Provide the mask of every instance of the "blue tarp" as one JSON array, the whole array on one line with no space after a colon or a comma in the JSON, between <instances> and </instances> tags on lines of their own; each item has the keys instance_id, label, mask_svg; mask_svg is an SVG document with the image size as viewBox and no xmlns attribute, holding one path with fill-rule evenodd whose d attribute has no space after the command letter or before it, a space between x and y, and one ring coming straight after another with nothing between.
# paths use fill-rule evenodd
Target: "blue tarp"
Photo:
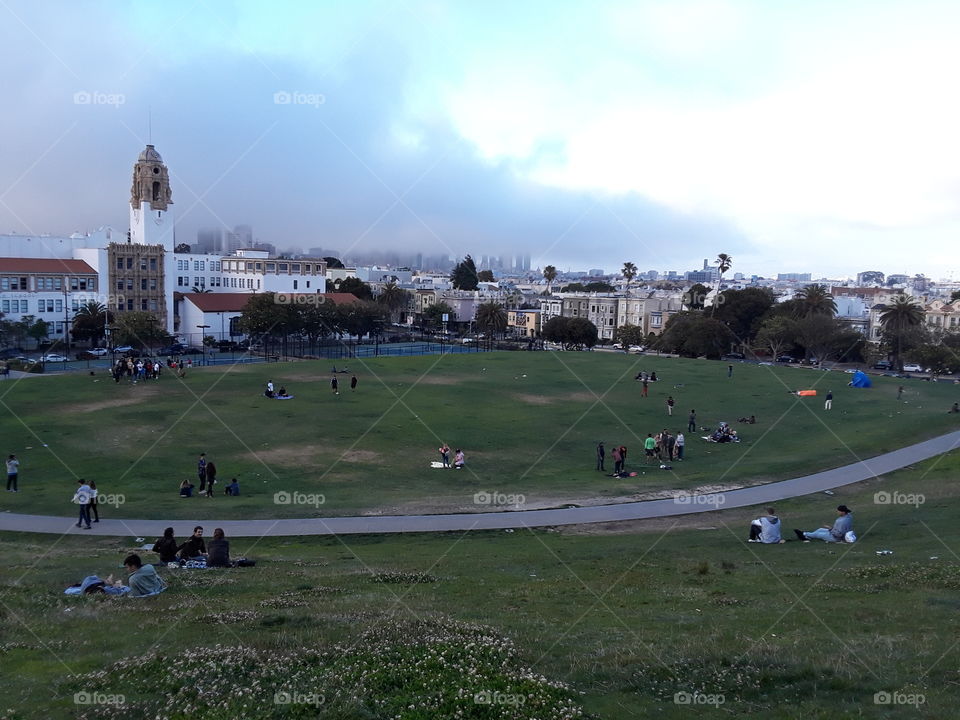
<instances>
[{"instance_id":1,"label":"blue tarp","mask_svg":"<svg viewBox=\"0 0 960 720\"><path fill-rule=\"evenodd\" d=\"M860 388L868 388L872 386L872 383L869 377L863 372L858 370L853 376L852 380L849 384L850 386Z\"/></svg>"}]
</instances>

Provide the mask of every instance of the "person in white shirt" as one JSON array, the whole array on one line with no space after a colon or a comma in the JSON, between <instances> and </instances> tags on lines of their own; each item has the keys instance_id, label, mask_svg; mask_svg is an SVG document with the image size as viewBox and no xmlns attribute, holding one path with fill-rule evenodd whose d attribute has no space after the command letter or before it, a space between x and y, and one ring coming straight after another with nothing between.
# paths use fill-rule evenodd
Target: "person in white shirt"
<instances>
[{"instance_id":1,"label":"person in white shirt","mask_svg":"<svg viewBox=\"0 0 960 720\"><path fill-rule=\"evenodd\" d=\"M18 492L18 487L17 483L18 479L18 474L19 462L13 454L10 454L6 462L7 474L7 492Z\"/></svg>"},{"instance_id":2,"label":"person in white shirt","mask_svg":"<svg viewBox=\"0 0 960 720\"><path fill-rule=\"evenodd\" d=\"M91 523L89 511L89 506L92 495L92 490L85 480L78 478L79 487L75 493L73 498L73 502L79 504L79 520L76 526L81 527L85 525L85 529L91 529Z\"/></svg>"}]
</instances>

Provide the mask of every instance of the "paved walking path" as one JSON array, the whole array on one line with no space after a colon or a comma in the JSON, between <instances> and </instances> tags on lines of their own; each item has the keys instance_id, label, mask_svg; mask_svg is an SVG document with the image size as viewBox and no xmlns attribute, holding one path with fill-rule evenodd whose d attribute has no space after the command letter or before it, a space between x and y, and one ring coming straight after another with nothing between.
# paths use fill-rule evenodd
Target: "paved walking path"
<instances>
[{"instance_id":1,"label":"paved walking path","mask_svg":"<svg viewBox=\"0 0 960 720\"><path fill-rule=\"evenodd\" d=\"M613 522L674 516L765 504L847 485L879 476L956 449L960 446L960 430L846 466L794 479L710 495L575 508L508 512L389 516L368 516L264 520L174 520L104 519L90 530L75 528L75 518L0 513L0 530L62 534L159 537L166 527L174 526L182 536L195 524L202 524L208 536L214 527L222 527L227 537L243 537L434 532L503 529Z\"/></svg>"}]
</instances>

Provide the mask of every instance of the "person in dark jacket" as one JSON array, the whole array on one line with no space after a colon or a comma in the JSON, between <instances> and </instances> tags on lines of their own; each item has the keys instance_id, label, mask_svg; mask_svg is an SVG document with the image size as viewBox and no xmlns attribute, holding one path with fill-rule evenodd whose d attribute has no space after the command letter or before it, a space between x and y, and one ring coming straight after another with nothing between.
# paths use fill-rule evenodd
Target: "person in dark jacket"
<instances>
[{"instance_id":1,"label":"person in dark jacket","mask_svg":"<svg viewBox=\"0 0 960 720\"><path fill-rule=\"evenodd\" d=\"M201 525L194 528L193 535L186 541L178 547L178 552L180 560L184 561L197 558L204 558L207 553L206 546L202 536L204 531Z\"/></svg>"},{"instance_id":2,"label":"person in dark jacket","mask_svg":"<svg viewBox=\"0 0 960 720\"><path fill-rule=\"evenodd\" d=\"M174 536L174 531L172 527L167 527L164 532L164 535L156 541L152 549L155 552L159 554L160 562L165 563L176 562L176 555L178 550L178 546Z\"/></svg>"},{"instance_id":3,"label":"person in dark jacket","mask_svg":"<svg viewBox=\"0 0 960 720\"><path fill-rule=\"evenodd\" d=\"M216 477L217 469L213 461L209 460L206 464L205 472L206 476L207 488L206 493L207 497L213 497L214 486L216 481Z\"/></svg>"},{"instance_id":4,"label":"person in dark jacket","mask_svg":"<svg viewBox=\"0 0 960 720\"><path fill-rule=\"evenodd\" d=\"M224 531L220 528L216 528L213 534L213 538L210 542L208 551L207 562L207 567L231 567L231 563L229 557L229 542L225 538Z\"/></svg>"}]
</instances>

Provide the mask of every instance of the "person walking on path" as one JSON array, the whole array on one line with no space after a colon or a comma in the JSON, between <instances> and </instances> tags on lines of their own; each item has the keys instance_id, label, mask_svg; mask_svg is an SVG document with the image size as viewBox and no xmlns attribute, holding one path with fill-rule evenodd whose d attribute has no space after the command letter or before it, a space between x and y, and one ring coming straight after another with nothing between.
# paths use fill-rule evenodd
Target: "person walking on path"
<instances>
[{"instance_id":1,"label":"person walking on path","mask_svg":"<svg viewBox=\"0 0 960 720\"><path fill-rule=\"evenodd\" d=\"M682 431L678 431L675 442L676 458L679 461L683 460L684 456L685 439Z\"/></svg>"},{"instance_id":2,"label":"person walking on path","mask_svg":"<svg viewBox=\"0 0 960 720\"><path fill-rule=\"evenodd\" d=\"M7 484L6 488L8 492L18 492L18 474L19 462L14 454L10 454L6 462L7 474Z\"/></svg>"},{"instance_id":3,"label":"person walking on path","mask_svg":"<svg viewBox=\"0 0 960 720\"><path fill-rule=\"evenodd\" d=\"M825 400L825 410L829 410L832 408L832 404L833 396L832 391L828 391Z\"/></svg>"},{"instance_id":4,"label":"person walking on path","mask_svg":"<svg viewBox=\"0 0 960 720\"><path fill-rule=\"evenodd\" d=\"M206 464L206 478L207 486L206 493L207 497L213 497L214 486L216 481L216 477L217 469L213 461L208 461Z\"/></svg>"},{"instance_id":5,"label":"person walking on path","mask_svg":"<svg viewBox=\"0 0 960 720\"><path fill-rule=\"evenodd\" d=\"M203 493L205 488L207 474L206 473L206 468L207 462L205 453L201 453L198 460L197 469L197 473L199 481L199 493Z\"/></svg>"},{"instance_id":6,"label":"person walking on path","mask_svg":"<svg viewBox=\"0 0 960 720\"><path fill-rule=\"evenodd\" d=\"M642 386L641 397L648 397L648 385L649 381L646 378L642 380Z\"/></svg>"},{"instance_id":7,"label":"person walking on path","mask_svg":"<svg viewBox=\"0 0 960 720\"><path fill-rule=\"evenodd\" d=\"M93 518L94 516L93 522L99 522L98 501L98 492L95 481L92 480L88 482L91 492L89 506L89 512L92 512Z\"/></svg>"},{"instance_id":8,"label":"person walking on path","mask_svg":"<svg viewBox=\"0 0 960 720\"><path fill-rule=\"evenodd\" d=\"M351 391L355 391L358 383L358 379L354 374L351 378L350 385Z\"/></svg>"},{"instance_id":9,"label":"person walking on path","mask_svg":"<svg viewBox=\"0 0 960 720\"><path fill-rule=\"evenodd\" d=\"M674 406L675 402L672 396L668 396L666 401L668 416L672 416Z\"/></svg>"},{"instance_id":10,"label":"person walking on path","mask_svg":"<svg viewBox=\"0 0 960 720\"><path fill-rule=\"evenodd\" d=\"M331 378L331 390L335 395L339 395L338 384L338 380L335 376Z\"/></svg>"},{"instance_id":11,"label":"person walking on path","mask_svg":"<svg viewBox=\"0 0 960 720\"><path fill-rule=\"evenodd\" d=\"M696 431L696 410L691 410L689 415L688 422L688 432L695 433Z\"/></svg>"},{"instance_id":12,"label":"person walking on path","mask_svg":"<svg viewBox=\"0 0 960 720\"><path fill-rule=\"evenodd\" d=\"M600 441L596 448L596 460L597 464L596 471L605 471L605 450L603 441Z\"/></svg>"},{"instance_id":13,"label":"person walking on path","mask_svg":"<svg viewBox=\"0 0 960 720\"><path fill-rule=\"evenodd\" d=\"M79 504L79 518L76 527L85 527L85 529L91 529L91 525L89 511L89 506L91 495L91 489L84 479L78 479L79 486L73 497L73 502Z\"/></svg>"}]
</instances>

